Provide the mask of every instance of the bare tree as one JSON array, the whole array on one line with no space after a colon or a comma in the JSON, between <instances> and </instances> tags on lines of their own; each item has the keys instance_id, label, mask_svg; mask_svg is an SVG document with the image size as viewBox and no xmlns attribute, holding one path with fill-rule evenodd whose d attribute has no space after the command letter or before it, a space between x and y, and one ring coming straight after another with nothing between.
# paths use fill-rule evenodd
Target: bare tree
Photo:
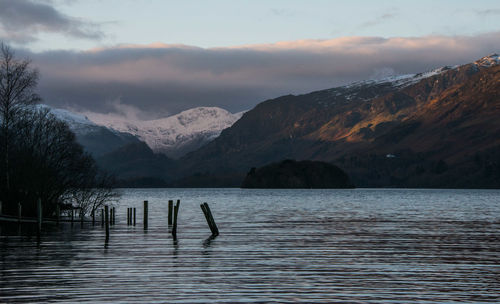
<instances>
[{"instance_id":1,"label":"bare tree","mask_svg":"<svg viewBox=\"0 0 500 304\"><path fill-rule=\"evenodd\" d=\"M12 199L17 202L25 202L28 213L36 211L34 203L39 197L42 201L44 214L53 214L58 206L70 204L74 207L80 207L83 214L88 214L107 202L116 200L118 195L113 188L113 178L99 169L93 159L76 141L75 136L66 123L57 119L48 109L29 108L18 113L12 123L11 146L10 160L13 170L11 176L12 183L10 194ZM5 206L11 209L16 208L11 203Z\"/></svg>"},{"instance_id":2,"label":"bare tree","mask_svg":"<svg viewBox=\"0 0 500 304\"><path fill-rule=\"evenodd\" d=\"M91 214L96 212L96 211L107 203L117 201L120 196L113 187L114 181L113 177L103 172L99 172L89 180L90 183L79 188L72 188L69 199L73 200L80 209L82 214Z\"/></svg>"},{"instance_id":3,"label":"bare tree","mask_svg":"<svg viewBox=\"0 0 500 304\"><path fill-rule=\"evenodd\" d=\"M3 143L3 154L4 186L8 192L10 188L10 173L11 169L9 165L9 161L11 125L14 118L24 106L37 103L41 99L34 91L37 85L39 75L37 70L30 67L30 60L19 60L15 58L14 53L6 44L0 42L0 119L2 123L1 130L1 135Z\"/></svg>"},{"instance_id":4,"label":"bare tree","mask_svg":"<svg viewBox=\"0 0 500 304\"><path fill-rule=\"evenodd\" d=\"M43 206L43 214L54 214L58 206L70 204L82 208L83 214L93 211L106 202L116 200L119 195L112 189L112 178L99 170L94 160L76 141L75 135L64 122L59 120L47 109L29 106L39 101L40 97L34 92L38 79L38 71L29 67L30 60L17 60L9 47L0 43L0 144L0 199L6 203L5 210L13 214L19 201L23 203L23 211L33 215L36 211L36 201L41 198Z\"/></svg>"}]
</instances>

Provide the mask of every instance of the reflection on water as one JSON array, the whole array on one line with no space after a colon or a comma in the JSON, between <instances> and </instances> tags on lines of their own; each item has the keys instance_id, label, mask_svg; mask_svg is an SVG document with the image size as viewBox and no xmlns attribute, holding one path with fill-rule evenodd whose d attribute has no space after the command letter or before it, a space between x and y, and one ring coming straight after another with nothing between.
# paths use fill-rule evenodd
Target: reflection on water
<instances>
[{"instance_id":1,"label":"reflection on water","mask_svg":"<svg viewBox=\"0 0 500 304\"><path fill-rule=\"evenodd\" d=\"M2 225L0 233L0 302L112 302L230 302L313 302L432 303L455 302L497 302L500 297L500 191L443 190L259 190L221 189L155 189L151 190L125 190L121 204L117 209L117 225L112 226L109 244L104 248L105 232L100 225L45 227L39 247L28 226ZM178 241L173 240L167 226L167 199L182 199L182 207L179 212ZM209 203L221 234L212 238L199 204L205 201ZM147 233L142 226L142 200L149 200L150 218ZM126 226L126 207L137 207L137 226Z\"/></svg>"}]
</instances>

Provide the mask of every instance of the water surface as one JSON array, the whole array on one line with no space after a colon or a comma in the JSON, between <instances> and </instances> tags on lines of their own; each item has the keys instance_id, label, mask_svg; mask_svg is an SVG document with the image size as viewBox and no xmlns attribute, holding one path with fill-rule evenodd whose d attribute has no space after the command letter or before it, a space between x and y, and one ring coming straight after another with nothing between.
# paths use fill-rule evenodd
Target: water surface
<instances>
[{"instance_id":1,"label":"water surface","mask_svg":"<svg viewBox=\"0 0 500 304\"><path fill-rule=\"evenodd\" d=\"M30 236L29 227L3 226L0 232L0 302L66 302L203 303L207 302L308 303L356 302L389 303L498 302L500 297L500 190L403 190L399 189L309 190L177 189L126 189L117 208L118 223L111 228L110 241L105 248L104 230L99 226L65 224L58 228L46 225L39 246L35 237ZM174 241L167 231L167 199L182 199L179 214L178 240ZM209 202L221 234L213 240L200 207L201 202ZM142 226L142 200L148 200L150 208L149 229L145 232ZM137 226L126 226L126 207L137 207Z\"/></svg>"}]
</instances>

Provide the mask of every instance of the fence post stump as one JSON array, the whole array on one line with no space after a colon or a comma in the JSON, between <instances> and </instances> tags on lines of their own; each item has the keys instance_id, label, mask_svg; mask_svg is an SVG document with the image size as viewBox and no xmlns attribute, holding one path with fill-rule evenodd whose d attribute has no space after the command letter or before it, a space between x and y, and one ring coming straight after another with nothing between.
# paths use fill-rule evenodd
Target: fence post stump
<instances>
[{"instance_id":1,"label":"fence post stump","mask_svg":"<svg viewBox=\"0 0 500 304\"><path fill-rule=\"evenodd\" d=\"M134 206L133 211L133 226L136 226L136 209Z\"/></svg>"},{"instance_id":2,"label":"fence post stump","mask_svg":"<svg viewBox=\"0 0 500 304\"><path fill-rule=\"evenodd\" d=\"M60 207L59 202L56 206L56 224L59 225L60 217Z\"/></svg>"},{"instance_id":3,"label":"fence post stump","mask_svg":"<svg viewBox=\"0 0 500 304\"><path fill-rule=\"evenodd\" d=\"M174 208L173 221L172 236L173 234L174 239L178 238L177 237L177 231L178 217L178 213L180 204L180 200L177 200L177 203Z\"/></svg>"},{"instance_id":4,"label":"fence post stump","mask_svg":"<svg viewBox=\"0 0 500 304\"><path fill-rule=\"evenodd\" d=\"M148 202L146 199L144 202L144 214L143 218L144 230L147 230L148 228Z\"/></svg>"},{"instance_id":5,"label":"fence post stump","mask_svg":"<svg viewBox=\"0 0 500 304\"><path fill-rule=\"evenodd\" d=\"M172 225L173 206L173 200L169 200L168 203L168 225Z\"/></svg>"},{"instance_id":6,"label":"fence post stump","mask_svg":"<svg viewBox=\"0 0 500 304\"><path fill-rule=\"evenodd\" d=\"M42 220L42 205L41 200L42 199L38 198L37 203L37 232L39 236L41 232Z\"/></svg>"},{"instance_id":7,"label":"fence post stump","mask_svg":"<svg viewBox=\"0 0 500 304\"><path fill-rule=\"evenodd\" d=\"M83 227L84 221L84 213L82 211L84 210L80 209L79 212L80 219L81 225L81 227Z\"/></svg>"},{"instance_id":8,"label":"fence post stump","mask_svg":"<svg viewBox=\"0 0 500 304\"><path fill-rule=\"evenodd\" d=\"M204 202L204 203L200 205L201 208L204 213L206 219L213 236L218 236L219 234L219 232L217 226L213 217L209 205L208 207L208 203Z\"/></svg>"},{"instance_id":9,"label":"fence post stump","mask_svg":"<svg viewBox=\"0 0 500 304\"><path fill-rule=\"evenodd\" d=\"M109 239L109 223L110 219L109 214L109 208L106 204L105 209L105 222L106 238L106 243Z\"/></svg>"}]
</instances>

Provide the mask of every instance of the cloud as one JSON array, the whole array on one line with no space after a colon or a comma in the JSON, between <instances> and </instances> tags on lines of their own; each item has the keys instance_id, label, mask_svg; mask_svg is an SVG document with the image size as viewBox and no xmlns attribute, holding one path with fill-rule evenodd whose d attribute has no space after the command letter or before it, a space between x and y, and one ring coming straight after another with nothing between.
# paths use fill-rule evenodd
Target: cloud
<instances>
[{"instance_id":1,"label":"cloud","mask_svg":"<svg viewBox=\"0 0 500 304\"><path fill-rule=\"evenodd\" d=\"M234 112L249 109L264 100L286 94L299 94L346 84L355 81L394 74L418 73L442 66L467 63L489 54L500 50L500 32L471 36L432 36L407 38L399 37L390 38L378 37L346 37L328 40L304 40L232 47L208 48L157 43L150 45L124 45L81 52L69 51L52 51L40 53L19 50L19 55L30 57L41 72L39 89L46 103L61 107L71 107L93 112L117 112L117 107L112 103L119 98L121 105L127 105L143 111L152 119L167 114L174 114L186 109L198 106L218 106Z\"/></svg>"},{"instance_id":2,"label":"cloud","mask_svg":"<svg viewBox=\"0 0 500 304\"><path fill-rule=\"evenodd\" d=\"M382 15L381 15L374 19L363 23L358 27L361 28L367 28L381 24L385 22L390 19L392 19L397 16L395 15L397 14L390 13L386 13Z\"/></svg>"},{"instance_id":3,"label":"cloud","mask_svg":"<svg viewBox=\"0 0 500 304\"><path fill-rule=\"evenodd\" d=\"M491 16L495 16L500 15L500 9L484 9L482 10L476 10L476 14L480 16L481 17Z\"/></svg>"},{"instance_id":4,"label":"cloud","mask_svg":"<svg viewBox=\"0 0 500 304\"><path fill-rule=\"evenodd\" d=\"M280 17L289 17L295 14L294 13L294 12L288 9L280 8L271 8L270 11L272 15Z\"/></svg>"},{"instance_id":5,"label":"cloud","mask_svg":"<svg viewBox=\"0 0 500 304\"><path fill-rule=\"evenodd\" d=\"M13 42L22 44L37 40L37 35L44 32L51 33L57 33L76 38L97 40L103 38L104 34L100 29L99 25L79 19L68 16L60 12L50 5L52 3L45 1L23 0L0 0L0 38Z\"/></svg>"}]
</instances>

